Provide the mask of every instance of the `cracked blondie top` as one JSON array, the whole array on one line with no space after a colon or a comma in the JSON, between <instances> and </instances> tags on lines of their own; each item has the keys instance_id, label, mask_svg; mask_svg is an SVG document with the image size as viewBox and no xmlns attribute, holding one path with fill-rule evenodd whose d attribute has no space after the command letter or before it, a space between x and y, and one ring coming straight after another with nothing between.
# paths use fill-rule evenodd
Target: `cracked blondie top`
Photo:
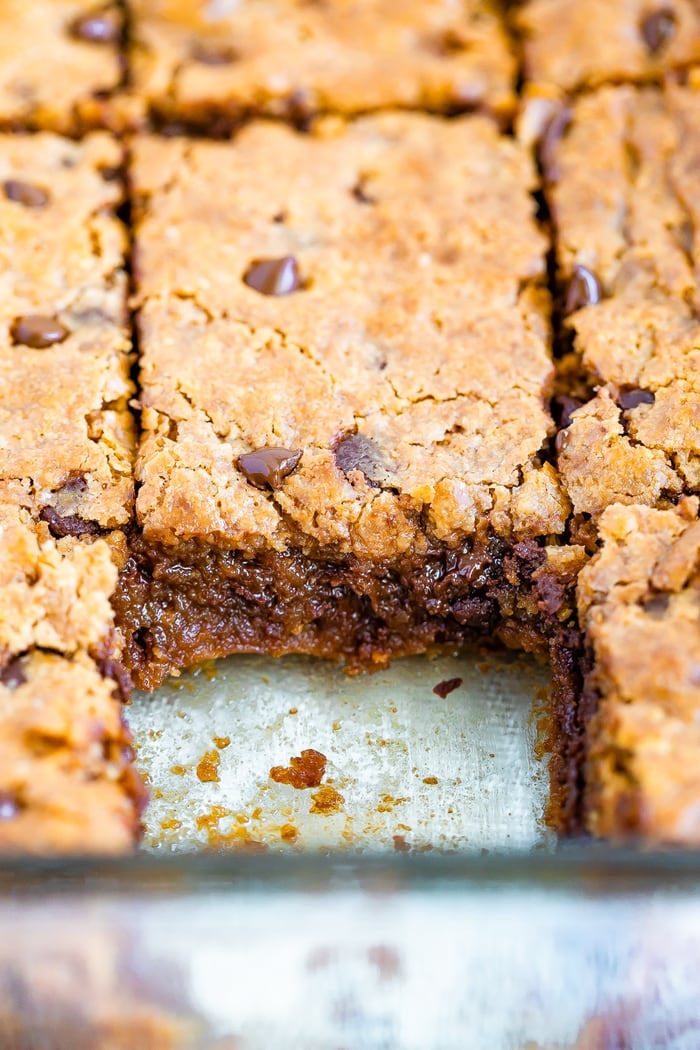
<instances>
[{"instance_id":1,"label":"cracked blondie top","mask_svg":"<svg viewBox=\"0 0 700 1050\"><path fill-rule=\"evenodd\" d=\"M686 68L700 61L700 5L697 0L528 0L516 10L515 23L523 38L525 75L527 80L539 85L550 85L567 92L594 88L607 83L638 82L658 79L668 71Z\"/></svg>"},{"instance_id":2,"label":"cracked blondie top","mask_svg":"<svg viewBox=\"0 0 700 1050\"><path fill-rule=\"evenodd\" d=\"M586 780L588 826L593 833L615 839L635 836L647 842L691 846L700 844L700 811L698 807L698 769L700 753L700 632L697 625L700 602L700 526L697 497L683 498L677 508L666 510L616 505L606 510L600 521L601 552L582 571L579 581L579 612L581 625L586 631L594 667L587 687L596 711L588 725Z\"/></svg>"},{"instance_id":3,"label":"cracked blondie top","mask_svg":"<svg viewBox=\"0 0 700 1050\"><path fill-rule=\"evenodd\" d=\"M170 545L191 539L247 552L292 547L390 560L408 549L420 555L434 541L456 546L480 526L512 539L562 532L569 509L553 471L537 457L553 427L546 407L552 378L543 238L533 219L534 172L528 155L484 118L451 120L393 113L352 123L322 122L311 136L270 124L254 123L228 144L146 138L134 143L134 181L138 207L136 266L142 358L140 403L144 430L138 460L138 518L146 538Z\"/></svg>"},{"instance_id":4,"label":"cracked blondie top","mask_svg":"<svg viewBox=\"0 0 700 1050\"><path fill-rule=\"evenodd\" d=\"M126 307L125 230L114 214L124 195L119 176L123 151L111 137L101 131L76 142L50 134L0 136L0 494L52 520L56 535L82 533L124 525L130 517L133 500L132 463L136 430L127 402L133 390L129 375L132 360Z\"/></svg>"},{"instance_id":5,"label":"cracked blondie top","mask_svg":"<svg viewBox=\"0 0 700 1050\"><path fill-rule=\"evenodd\" d=\"M580 408L573 401L568 425L557 438L559 468L576 513L596 517L613 502L664 506L700 488L700 336L698 284L700 248L696 234L700 220L700 81L693 80L685 86L670 83L665 90L627 87L607 88L579 99L568 113L555 118L559 127L545 136L544 151L549 198L556 230L556 247L564 324L572 335L574 359L587 390Z\"/></svg>"},{"instance_id":6,"label":"cracked blondie top","mask_svg":"<svg viewBox=\"0 0 700 1050\"><path fill-rule=\"evenodd\" d=\"M389 107L424 108L437 111L482 108L506 118L514 107L515 58L495 0L405 0L399 4L380 0L309 2L294 0L133 0L133 90L160 119L205 126L213 120L236 121L247 114L266 113L298 119L322 111L354 113Z\"/></svg>"},{"instance_id":7,"label":"cracked blondie top","mask_svg":"<svg viewBox=\"0 0 700 1050\"><path fill-rule=\"evenodd\" d=\"M84 542L69 537L56 541L47 524L34 522L27 511L3 502L0 509L0 852L122 852L130 848L138 834L144 792L132 763L131 739L122 718L122 687L125 683L114 660L113 614L109 601L118 574L107 542Z\"/></svg>"},{"instance_id":8,"label":"cracked blondie top","mask_svg":"<svg viewBox=\"0 0 700 1050\"><path fill-rule=\"evenodd\" d=\"M78 142L46 134L0 136L0 732L0 852L124 852L137 838L143 790L134 769L130 738L121 716L129 682L118 664L119 650L110 603L126 538L114 531L107 542L97 534L129 524L133 514L134 421L129 410L131 351L126 307L125 230L114 214L123 197L121 148L105 133L96 133Z\"/></svg>"},{"instance_id":9,"label":"cracked blondie top","mask_svg":"<svg viewBox=\"0 0 700 1050\"><path fill-rule=\"evenodd\" d=\"M122 17L121 4L92 0L3 0L0 10L0 126L43 128L70 134L77 133L109 121L109 97L120 85L123 78Z\"/></svg>"}]
</instances>

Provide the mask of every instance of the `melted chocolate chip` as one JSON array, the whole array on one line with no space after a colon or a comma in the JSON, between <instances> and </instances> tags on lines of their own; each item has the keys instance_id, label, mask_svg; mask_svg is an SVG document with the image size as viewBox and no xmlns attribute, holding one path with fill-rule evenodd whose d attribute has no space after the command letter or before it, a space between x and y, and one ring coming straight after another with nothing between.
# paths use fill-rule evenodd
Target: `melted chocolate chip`
<instances>
[{"instance_id":1,"label":"melted chocolate chip","mask_svg":"<svg viewBox=\"0 0 700 1050\"><path fill-rule=\"evenodd\" d=\"M336 464L342 473L347 475L353 471L360 471L372 485L378 486L380 482L387 480L387 471L382 462L380 450L373 440L361 434L352 434L343 438L336 444L333 452Z\"/></svg>"},{"instance_id":2,"label":"melted chocolate chip","mask_svg":"<svg viewBox=\"0 0 700 1050\"><path fill-rule=\"evenodd\" d=\"M577 398L570 397L565 395L561 395L553 398L553 407L555 420L560 428L565 428L569 426L571 422L571 418L574 412L583 405L583 401Z\"/></svg>"},{"instance_id":3,"label":"melted chocolate chip","mask_svg":"<svg viewBox=\"0 0 700 1050\"><path fill-rule=\"evenodd\" d=\"M472 590L482 589L488 581L490 568L493 562L492 552L488 549L475 546L472 550L458 554L450 551L446 556L444 577L435 585L435 590L438 595L454 594L462 590L465 584Z\"/></svg>"},{"instance_id":4,"label":"melted chocolate chip","mask_svg":"<svg viewBox=\"0 0 700 1050\"><path fill-rule=\"evenodd\" d=\"M57 318L41 315L27 315L17 319L11 326L10 333L15 344L23 345L36 349L44 349L64 341L70 335L68 330Z\"/></svg>"},{"instance_id":5,"label":"melted chocolate chip","mask_svg":"<svg viewBox=\"0 0 700 1050\"><path fill-rule=\"evenodd\" d=\"M653 392L642 388L626 388L620 392L617 400L619 405L622 410L630 410L635 408L642 404L653 404L655 401L655 396Z\"/></svg>"},{"instance_id":6,"label":"melted chocolate chip","mask_svg":"<svg viewBox=\"0 0 700 1050\"><path fill-rule=\"evenodd\" d=\"M670 602L669 594L659 593L646 598L643 602L643 608L646 613L654 618L661 618L667 612Z\"/></svg>"},{"instance_id":7,"label":"melted chocolate chip","mask_svg":"<svg viewBox=\"0 0 700 1050\"><path fill-rule=\"evenodd\" d=\"M81 493L86 491L88 487L87 479L82 472L71 472L60 486L60 491L72 493L77 492Z\"/></svg>"},{"instance_id":8,"label":"melted chocolate chip","mask_svg":"<svg viewBox=\"0 0 700 1050\"><path fill-rule=\"evenodd\" d=\"M75 537L87 534L94 535L100 531L97 523L85 520L77 515L61 516L53 507L45 507L41 510L39 518L47 524L52 535L56 538L71 536Z\"/></svg>"},{"instance_id":9,"label":"melted chocolate chip","mask_svg":"<svg viewBox=\"0 0 700 1050\"><path fill-rule=\"evenodd\" d=\"M574 270L568 287L565 304L565 313L570 314L588 305L595 305L600 301L602 292L599 280L590 269L582 265L577 265Z\"/></svg>"},{"instance_id":10,"label":"melted chocolate chip","mask_svg":"<svg viewBox=\"0 0 700 1050\"><path fill-rule=\"evenodd\" d=\"M571 111L565 107L561 107L549 120L540 139L539 148L539 160L546 178L550 181L555 181L558 176L557 155L558 147L572 121Z\"/></svg>"},{"instance_id":11,"label":"melted chocolate chip","mask_svg":"<svg viewBox=\"0 0 700 1050\"><path fill-rule=\"evenodd\" d=\"M230 64L237 60L237 55L233 48L223 45L218 45L211 43L197 42L191 50L191 56L193 60L202 64L210 66L222 66Z\"/></svg>"},{"instance_id":12,"label":"melted chocolate chip","mask_svg":"<svg viewBox=\"0 0 700 1050\"><path fill-rule=\"evenodd\" d=\"M69 32L75 38L88 43L105 44L114 44L120 40L122 27L120 17L115 8L103 8L80 16L70 23Z\"/></svg>"},{"instance_id":13,"label":"melted chocolate chip","mask_svg":"<svg viewBox=\"0 0 700 1050\"><path fill-rule=\"evenodd\" d=\"M282 296L290 294L300 289L302 284L296 259L290 255L277 259L268 259L254 260L244 275L243 280L245 284L262 294L272 296Z\"/></svg>"},{"instance_id":14,"label":"melted chocolate chip","mask_svg":"<svg viewBox=\"0 0 700 1050\"><path fill-rule=\"evenodd\" d=\"M13 793L5 791L0 791L0 821L14 818L19 812L21 807L17 798Z\"/></svg>"},{"instance_id":15,"label":"melted chocolate chip","mask_svg":"<svg viewBox=\"0 0 700 1050\"><path fill-rule=\"evenodd\" d=\"M563 607L566 596L566 588L564 583L553 574L546 574L538 578L537 585L537 591L539 599L538 606L551 616L556 615Z\"/></svg>"},{"instance_id":16,"label":"melted chocolate chip","mask_svg":"<svg viewBox=\"0 0 700 1050\"><path fill-rule=\"evenodd\" d=\"M442 681L435 686L432 691L436 695L443 699L444 699L451 693L463 685L463 679L457 676L456 678L448 679Z\"/></svg>"},{"instance_id":17,"label":"melted chocolate chip","mask_svg":"<svg viewBox=\"0 0 700 1050\"><path fill-rule=\"evenodd\" d=\"M6 687L13 690L17 688L25 682L26 678L21 657L13 657L0 671L0 683Z\"/></svg>"},{"instance_id":18,"label":"melted chocolate chip","mask_svg":"<svg viewBox=\"0 0 700 1050\"><path fill-rule=\"evenodd\" d=\"M25 181L11 179L3 182L3 189L6 199L18 203L26 207L36 209L45 207L50 199L49 193L41 187Z\"/></svg>"},{"instance_id":19,"label":"melted chocolate chip","mask_svg":"<svg viewBox=\"0 0 700 1050\"><path fill-rule=\"evenodd\" d=\"M664 6L644 16L640 25L640 31L649 51L653 55L661 51L673 35L676 27L676 14L670 6Z\"/></svg>"},{"instance_id":20,"label":"melted chocolate chip","mask_svg":"<svg viewBox=\"0 0 700 1050\"><path fill-rule=\"evenodd\" d=\"M276 489L282 484L283 480L295 470L302 457L302 450L293 450L277 447L265 447L240 456L236 461L237 466L246 477L249 482L259 488L263 489L267 488Z\"/></svg>"},{"instance_id":21,"label":"melted chocolate chip","mask_svg":"<svg viewBox=\"0 0 700 1050\"><path fill-rule=\"evenodd\" d=\"M557 455L561 454L568 440L568 429L561 429L556 435L554 443Z\"/></svg>"}]
</instances>

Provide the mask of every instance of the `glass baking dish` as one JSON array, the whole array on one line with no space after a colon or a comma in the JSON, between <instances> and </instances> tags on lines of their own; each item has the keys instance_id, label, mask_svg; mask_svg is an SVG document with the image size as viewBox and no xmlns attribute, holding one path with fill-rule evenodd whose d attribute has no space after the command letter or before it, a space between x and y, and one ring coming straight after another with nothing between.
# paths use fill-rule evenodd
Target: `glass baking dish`
<instances>
[{"instance_id":1,"label":"glass baking dish","mask_svg":"<svg viewBox=\"0 0 700 1050\"><path fill-rule=\"evenodd\" d=\"M324 663L240 658L200 668L147 697L137 695L130 717L153 794L142 853L129 859L0 862L0 1050L205 1050L643 1050L700 1048L700 856L621 852L587 844L560 845L546 823L546 669L523 657L482 653L398 662L390 671L353 679ZM268 775L309 747L325 757L324 784L340 802L324 809L313 800L319 788L296 789Z\"/></svg>"},{"instance_id":2,"label":"glass baking dish","mask_svg":"<svg viewBox=\"0 0 700 1050\"><path fill-rule=\"evenodd\" d=\"M400 854L351 860L303 855L144 856L131 861L25 864L0 870L0 976L0 1047L9 1048L207 1048L247 1050L599 1050L690 1050L700 1045L700 908L698 856L643 856L577 848L559 853L477 857Z\"/></svg>"}]
</instances>

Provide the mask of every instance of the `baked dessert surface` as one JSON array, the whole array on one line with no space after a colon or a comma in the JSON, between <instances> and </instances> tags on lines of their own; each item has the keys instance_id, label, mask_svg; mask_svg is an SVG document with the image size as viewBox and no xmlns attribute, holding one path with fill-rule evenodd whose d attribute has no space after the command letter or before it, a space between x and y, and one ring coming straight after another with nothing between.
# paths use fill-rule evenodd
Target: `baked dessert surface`
<instances>
[{"instance_id":1,"label":"baked dessert surface","mask_svg":"<svg viewBox=\"0 0 700 1050\"><path fill-rule=\"evenodd\" d=\"M537 599L518 594L519 576L528 577L545 557L538 544L563 532L569 508L553 470L539 455L554 427L547 409L552 384L544 239L534 220L532 159L485 118L443 119L412 114L386 114L352 122L324 121L309 136L278 125L255 122L228 144L142 138L134 143L133 180L137 203L135 267L141 354L140 397L142 434L136 470L138 538L115 600L126 638L126 659L138 683L152 687L177 663L233 651L312 652L345 659L352 666L375 666L395 655L493 633L504 615L531 638Z\"/></svg>"},{"instance_id":2,"label":"baked dessert surface","mask_svg":"<svg viewBox=\"0 0 700 1050\"><path fill-rule=\"evenodd\" d=\"M697 498L684 498L677 508L665 510L617 505L606 510L601 519L602 550L581 573L579 584L580 621L586 631L594 667L588 681L588 700L594 713L588 727L586 783L588 825L592 833L614 839L634 836L648 843L686 845L700 842L700 815L698 811L698 713L700 706L698 604L700 592L700 527Z\"/></svg>"},{"instance_id":3,"label":"baked dessert surface","mask_svg":"<svg viewBox=\"0 0 700 1050\"><path fill-rule=\"evenodd\" d=\"M133 7L133 82L136 94L157 119L206 126L217 120L222 127L247 115L265 113L298 119L320 112L359 113L380 108L420 108L439 111L481 108L505 118L513 111L516 61L497 2L490 0L409 0L400 4L364 0L354 3L339 0L313 5L299 0L248 0L243 4L197 0L134 0Z\"/></svg>"},{"instance_id":4,"label":"baked dessert surface","mask_svg":"<svg viewBox=\"0 0 700 1050\"><path fill-rule=\"evenodd\" d=\"M695 0L527 0L515 9L514 20L523 39L525 80L541 86L549 85L567 93L595 88L605 84L657 80L667 72L686 68L700 61L700 7Z\"/></svg>"},{"instance_id":5,"label":"baked dessert surface","mask_svg":"<svg viewBox=\"0 0 700 1050\"><path fill-rule=\"evenodd\" d=\"M3 0L0 16L0 125L6 127L48 129L68 134L80 133L92 127L109 125L112 120L109 97L122 85L125 59L123 48L123 16L120 4L94 0Z\"/></svg>"},{"instance_id":6,"label":"baked dessert surface","mask_svg":"<svg viewBox=\"0 0 700 1050\"><path fill-rule=\"evenodd\" d=\"M57 535L125 525L130 520L133 497L132 463L135 443L135 422L127 404L134 388L129 377L132 359L126 304L125 229L114 213L124 196L119 176L123 150L108 134L99 131L77 143L49 133L0 136L0 493L51 521Z\"/></svg>"},{"instance_id":7,"label":"baked dessert surface","mask_svg":"<svg viewBox=\"0 0 700 1050\"><path fill-rule=\"evenodd\" d=\"M698 323L698 245L694 232L700 213L696 171L700 158L700 92L694 82L684 87L670 82L666 89L621 87L604 89L577 101L561 137L547 145L549 196L556 229L557 257L566 328L572 334L575 359L590 393L586 404L569 414L570 423L558 438L558 465L576 514L596 517L612 502L666 506L681 494L696 492L700 483L699 423L700 327ZM591 156L590 141L598 143Z\"/></svg>"},{"instance_id":8,"label":"baked dessert surface","mask_svg":"<svg viewBox=\"0 0 700 1050\"><path fill-rule=\"evenodd\" d=\"M47 524L34 522L26 510L0 503L0 792L0 852L122 852L129 849L138 835L140 811L145 795L132 763L131 738L122 717L123 691L129 687L118 666L110 597L118 576L109 546L102 539L85 543L70 537L55 541Z\"/></svg>"},{"instance_id":9,"label":"baked dessert surface","mask_svg":"<svg viewBox=\"0 0 700 1050\"><path fill-rule=\"evenodd\" d=\"M46 133L0 135L0 575L0 850L28 852L124 852L136 841L144 792L133 766L132 744L121 713L130 685L118 662L119 649L110 602L125 541L122 529L132 520L135 425L128 404L133 388L129 375L132 359L126 304L125 229L114 213L124 197L119 177L123 149L102 131L77 142Z\"/></svg>"},{"instance_id":10,"label":"baked dessert surface","mask_svg":"<svg viewBox=\"0 0 700 1050\"><path fill-rule=\"evenodd\" d=\"M552 378L543 238L533 219L534 172L529 158L484 119L444 120L414 115L387 115L344 125L323 124L313 137L271 124L251 124L229 145L149 138L135 142L133 178L139 205L136 235L136 277L142 347L140 396L144 427L138 462L138 516L146 538L168 543L194 539L248 553L297 545L374 559L389 558L430 538L458 540L475 532L477 515L501 535L524 537L563 530L566 510L551 473L536 458L552 428L546 403ZM241 457L265 446L302 450L301 460L268 484L256 480ZM289 266L289 287L260 284L255 270Z\"/></svg>"},{"instance_id":11,"label":"baked dessert surface","mask_svg":"<svg viewBox=\"0 0 700 1050\"><path fill-rule=\"evenodd\" d=\"M688 843L700 840L692 802L695 698L698 448L698 221L700 9L693 0L667 3L532 0L505 10L486 1L410 3L142 2L91 5L6 3L0 15L0 125L16 133L0 135L0 573L0 849L121 851L134 843L142 797L120 711L130 678L148 688L182 665L233 651L306 652L342 660L350 670L381 666L392 657L486 638L548 655L555 675L553 779L562 828L579 826L582 789L587 826L594 834ZM230 142L141 134L130 142L129 195L125 198L123 146L93 125L118 126L133 116L171 133L190 129L219 139L250 116L282 117L305 132L269 120L248 122ZM530 141L540 135L541 178L531 151L498 128L514 114L517 48L522 44ZM134 387L123 204L133 211L133 301L140 343L140 387ZM534 213L544 196L552 214L552 242ZM680 773L669 758L678 747L687 758ZM556 391L558 432L548 408Z\"/></svg>"}]
</instances>

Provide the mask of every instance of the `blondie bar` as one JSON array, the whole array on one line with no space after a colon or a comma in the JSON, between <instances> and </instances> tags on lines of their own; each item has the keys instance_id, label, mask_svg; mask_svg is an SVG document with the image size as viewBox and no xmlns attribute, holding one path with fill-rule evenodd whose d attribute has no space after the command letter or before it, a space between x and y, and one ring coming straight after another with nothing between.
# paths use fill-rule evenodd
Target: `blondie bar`
<instances>
[{"instance_id":1,"label":"blondie bar","mask_svg":"<svg viewBox=\"0 0 700 1050\"><path fill-rule=\"evenodd\" d=\"M657 80L669 71L685 69L700 60L700 6L696 0L528 0L517 9L515 22L523 38L526 82L540 86L548 85L569 93L609 84Z\"/></svg>"},{"instance_id":2,"label":"blondie bar","mask_svg":"<svg viewBox=\"0 0 700 1050\"><path fill-rule=\"evenodd\" d=\"M558 465L578 522L597 517L613 502L664 507L700 487L700 325L698 321L699 246L694 232L700 220L700 194L696 172L700 163L700 91L693 81L684 86L669 84L666 89L621 87L604 89L579 99L559 124L558 134L546 136L544 153L549 196L556 232L556 250L565 326L571 334L574 363L584 381L583 405L571 404L558 441Z\"/></svg>"},{"instance_id":3,"label":"blondie bar","mask_svg":"<svg viewBox=\"0 0 700 1050\"><path fill-rule=\"evenodd\" d=\"M335 0L321 4L295 0L209 0L132 0L134 45L131 56L134 92L154 117L167 123L178 122L207 129L234 125L247 115L265 113L301 120L320 111L355 113L390 107L425 108L438 111L483 108L505 119L513 112L516 63L497 3L492 0L405 0L400 4Z\"/></svg>"},{"instance_id":4,"label":"blondie bar","mask_svg":"<svg viewBox=\"0 0 700 1050\"><path fill-rule=\"evenodd\" d=\"M144 792L134 768L130 737L122 718L123 691L129 685L119 668L109 600L118 576L108 544L101 539L90 543L69 537L54 540L46 523L33 521L29 513L11 504L0 504L0 829L0 852L120 852L130 847L137 837Z\"/></svg>"},{"instance_id":5,"label":"blondie bar","mask_svg":"<svg viewBox=\"0 0 700 1050\"><path fill-rule=\"evenodd\" d=\"M132 468L135 434L129 409L131 352L126 305L125 232L114 211L122 201L121 148L105 133L92 134L79 143L46 133L0 136L0 648L0 846L2 850L120 851L134 843L143 791L131 767L132 751L120 708L130 686L118 663L119 646L109 602L133 509Z\"/></svg>"},{"instance_id":6,"label":"blondie bar","mask_svg":"<svg viewBox=\"0 0 700 1050\"><path fill-rule=\"evenodd\" d=\"M123 187L118 178L122 157L120 147L105 133L94 133L79 143L50 134L0 136L0 477L0 495L28 507L47 521L55 535L89 533L125 525L130 519L133 497L132 463L136 431L127 403L133 389L130 379L131 348L126 307L125 232L114 211L123 199Z\"/></svg>"},{"instance_id":7,"label":"blondie bar","mask_svg":"<svg viewBox=\"0 0 700 1050\"><path fill-rule=\"evenodd\" d=\"M700 842L700 813L698 809L698 777L700 690L700 632L698 628L698 597L700 585L700 526L697 497L684 497L677 508L665 510L617 505L606 510L600 521L601 550L581 573L579 585L580 622L587 634L592 666L584 699L592 714L587 728L586 799L587 825L593 833L614 839L635 837L645 842L697 846Z\"/></svg>"},{"instance_id":8,"label":"blondie bar","mask_svg":"<svg viewBox=\"0 0 700 1050\"><path fill-rule=\"evenodd\" d=\"M615 838L637 836L648 841L698 843L700 834L692 797L697 798L697 778L693 771L693 725L700 700L692 678L700 637L693 611L697 596L697 501L690 496L700 488L700 326L698 322L698 248L694 234L700 215L696 170L700 159L700 92L692 74L685 84L669 82L663 87L607 87L582 97L555 116L542 141L542 160L554 226L561 316L565 334L563 372L576 387L576 397L567 397L556 442L559 474L574 507L569 535L600 551L578 580L579 624L587 639L589 671L579 718L586 743L582 768L587 826L593 833Z\"/></svg>"},{"instance_id":9,"label":"blondie bar","mask_svg":"<svg viewBox=\"0 0 700 1050\"><path fill-rule=\"evenodd\" d=\"M528 154L484 117L443 118L389 113L352 122L323 121L308 135L271 123L253 123L228 143L144 137L134 143L136 219L135 269L141 352L142 436L136 469L138 526L114 602L126 640L125 660L138 685L151 688L177 667L233 651L304 652L342 659L352 668L380 666L391 657L492 635L525 648L542 647L541 574L547 575L545 544L564 532L570 506L551 467L540 456L553 425L547 409L553 377L545 267L546 243L534 220L534 168ZM550 603L554 624L566 619L564 589Z\"/></svg>"},{"instance_id":10,"label":"blondie bar","mask_svg":"<svg viewBox=\"0 0 700 1050\"><path fill-rule=\"evenodd\" d=\"M6 128L41 128L69 134L80 133L91 127L108 125L110 121L110 97L121 85L124 71L122 46L123 20L121 3L104 0L3 0L0 10L0 124Z\"/></svg>"}]
</instances>

